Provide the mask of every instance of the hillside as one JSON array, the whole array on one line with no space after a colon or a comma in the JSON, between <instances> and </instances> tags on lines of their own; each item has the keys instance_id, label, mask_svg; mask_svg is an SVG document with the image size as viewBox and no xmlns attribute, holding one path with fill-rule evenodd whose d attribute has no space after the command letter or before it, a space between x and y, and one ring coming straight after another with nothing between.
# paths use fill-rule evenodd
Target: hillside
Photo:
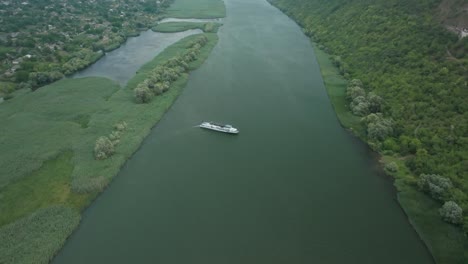
<instances>
[{"instance_id":1,"label":"hillside","mask_svg":"<svg viewBox=\"0 0 468 264\"><path fill-rule=\"evenodd\" d=\"M415 227L433 254L438 263L468 263L468 243L466 237L468 230L468 66L468 37L462 38L448 29L455 26L465 27L467 0L416 0L412 1L394 0L271 0L269 1L295 20L322 51L328 53L343 78L349 81L345 103L348 116L353 112L355 122L345 122L340 117L341 122L382 155L387 172L395 177L395 184L399 192L399 201ZM457 219L449 220L438 212L446 202L456 203ZM342 107L335 105L335 109Z\"/></svg>"},{"instance_id":2,"label":"hillside","mask_svg":"<svg viewBox=\"0 0 468 264\"><path fill-rule=\"evenodd\" d=\"M435 18L445 25L447 29L448 29L458 34L464 29L468 29L468 1L464 0L444 0L440 2L440 3L435 14Z\"/></svg>"}]
</instances>

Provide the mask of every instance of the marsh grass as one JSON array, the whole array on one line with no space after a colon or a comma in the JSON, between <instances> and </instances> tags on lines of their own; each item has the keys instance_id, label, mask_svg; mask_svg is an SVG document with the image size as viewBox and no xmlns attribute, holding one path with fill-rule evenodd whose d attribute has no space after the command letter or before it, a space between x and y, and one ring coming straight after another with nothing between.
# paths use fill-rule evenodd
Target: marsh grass
<instances>
[{"instance_id":1,"label":"marsh grass","mask_svg":"<svg viewBox=\"0 0 468 264\"><path fill-rule=\"evenodd\" d=\"M1 243L0 250L0 263L47 263L51 260L58 248L61 248L65 242L65 238L71 234L80 221L80 215L78 211L74 209L61 206L51 206L39 210L34 213L0 229L0 239Z\"/></svg>"},{"instance_id":2,"label":"marsh grass","mask_svg":"<svg viewBox=\"0 0 468 264\"><path fill-rule=\"evenodd\" d=\"M165 22L167 23L162 23L158 24L152 28L153 31L167 33L180 32L192 29L198 29L202 30L207 33L215 33L219 30L217 29L223 24L211 22L195 22L197 23L189 22Z\"/></svg>"},{"instance_id":3,"label":"marsh grass","mask_svg":"<svg viewBox=\"0 0 468 264\"><path fill-rule=\"evenodd\" d=\"M142 141L180 94L188 79L188 73L184 73L172 83L169 91L157 97L147 104L135 104L133 90L138 83L146 79L152 69L190 48L190 43L202 34L198 34L184 38L166 49L151 61L143 66L125 88L121 88L116 82L103 78L65 79L44 87L32 93L26 93L0 105L0 119L4 121L0 129L0 213L0 263L47 263L61 247L74 228L78 225L81 211L106 187L125 162L139 147ZM120 134L120 142L115 148L115 154L104 160L96 160L93 152L96 139L103 135L109 135L124 121L127 125L125 132ZM217 42L216 33L203 34L208 38L208 43L201 49L197 59L189 64L189 71L201 65Z\"/></svg>"},{"instance_id":4,"label":"marsh grass","mask_svg":"<svg viewBox=\"0 0 468 264\"><path fill-rule=\"evenodd\" d=\"M80 211L88 201L88 196L73 193L70 188L71 174L74 165L71 163L72 151L66 151L55 158L45 162L41 168L24 178L9 185L2 190L0 198L0 226L8 224L33 212L39 208L47 207L53 204L66 204Z\"/></svg>"}]
</instances>

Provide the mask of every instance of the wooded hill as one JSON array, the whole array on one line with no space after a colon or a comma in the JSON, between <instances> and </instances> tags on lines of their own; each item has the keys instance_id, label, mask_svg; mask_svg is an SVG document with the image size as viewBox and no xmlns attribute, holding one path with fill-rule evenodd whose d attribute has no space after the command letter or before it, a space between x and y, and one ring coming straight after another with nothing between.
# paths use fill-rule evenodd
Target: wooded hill
<instances>
[{"instance_id":1,"label":"wooded hill","mask_svg":"<svg viewBox=\"0 0 468 264\"><path fill-rule=\"evenodd\" d=\"M349 110L362 119L360 126L352 128L357 135L367 141L371 147L386 157L390 157L398 163L387 166L389 172L399 170L409 175L402 183L406 186L423 194L424 199L432 199L437 206L430 209L439 216L439 207L442 219L457 226L465 245L468 226L468 37L463 38L449 27L463 27L468 1L460 0L269 0L298 23L319 48L327 52L349 85L347 97ZM447 210L458 216L451 220L446 217ZM414 209L422 201L412 201ZM440 231L439 244L445 234ZM409 212L410 219L414 216Z\"/></svg>"}]
</instances>

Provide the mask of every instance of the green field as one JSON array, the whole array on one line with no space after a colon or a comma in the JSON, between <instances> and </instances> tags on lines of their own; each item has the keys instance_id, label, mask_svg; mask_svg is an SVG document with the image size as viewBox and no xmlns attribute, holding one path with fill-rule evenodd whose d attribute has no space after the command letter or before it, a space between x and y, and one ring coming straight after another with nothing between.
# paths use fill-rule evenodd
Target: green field
<instances>
[{"instance_id":1,"label":"green field","mask_svg":"<svg viewBox=\"0 0 468 264\"><path fill-rule=\"evenodd\" d=\"M166 10L166 17L177 18L218 18L225 17L226 15L225 7L223 1L217 0L175 0L173 4Z\"/></svg>"},{"instance_id":2,"label":"green field","mask_svg":"<svg viewBox=\"0 0 468 264\"><path fill-rule=\"evenodd\" d=\"M218 28L222 25L220 23L206 22L195 22L197 23L189 22L169 22L165 23L161 23L153 27L152 30L156 32L171 33L176 32L180 32L192 29L199 29L204 31L205 32L217 32Z\"/></svg>"},{"instance_id":3,"label":"green field","mask_svg":"<svg viewBox=\"0 0 468 264\"><path fill-rule=\"evenodd\" d=\"M153 60L143 66L125 88L121 88L116 82L103 78L65 79L44 87L32 93L22 95L0 104L0 119L4 122L0 128L0 176L0 241L0 263L20 262L25 263L46 263L52 257L79 222L79 212L87 206L118 172L127 159L134 153L155 124L169 108L181 92L188 79L188 74L184 72L179 79L173 82L169 91L157 97L148 104L136 104L134 100L133 88L146 78L149 71L187 49L190 42L201 35L194 35L183 39L165 50ZM114 130L114 125L124 120L129 126L122 135L115 154L106 160L95 160L93 150L95 142L98 137L110 134ZM189 64L191 71L201 65L217 42L217 34L207 33L208 42L202 49L196 60Z\"/></svg>"}]
</instances>

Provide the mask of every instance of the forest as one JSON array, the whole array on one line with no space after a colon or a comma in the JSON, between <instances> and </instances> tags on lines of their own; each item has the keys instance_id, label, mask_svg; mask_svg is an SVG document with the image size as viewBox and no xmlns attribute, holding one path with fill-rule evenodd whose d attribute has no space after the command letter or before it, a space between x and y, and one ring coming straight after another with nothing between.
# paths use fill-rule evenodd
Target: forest
<instances>
[{"instance_id":1,"label":"forest","mask_svg":"<svg viewBox=\"0 0 468 264\"><path fill-rule=\"evenodd\" d=\"M467 6L467 1L416 0L412 1L394 0L271 0L269 1L296 21L319 49L325 51L348 83L346 94L348 110L361 119L359 126L353 128L354 133L364 140L375 150L392 162L385 165L385 169L390 175L399 171L408 173L403 184L422 193L439 205L431 209L445 222L458 227L465 237L468 232L468 54L468 37L463 37L449 30L455 26L466 26L463 19L449 27L441 17L441 7L453 4L445 12L452 10L453 14L445 17L466 17L466 13L460 15L461 6Z\"/></svg>"}]
</instances>

